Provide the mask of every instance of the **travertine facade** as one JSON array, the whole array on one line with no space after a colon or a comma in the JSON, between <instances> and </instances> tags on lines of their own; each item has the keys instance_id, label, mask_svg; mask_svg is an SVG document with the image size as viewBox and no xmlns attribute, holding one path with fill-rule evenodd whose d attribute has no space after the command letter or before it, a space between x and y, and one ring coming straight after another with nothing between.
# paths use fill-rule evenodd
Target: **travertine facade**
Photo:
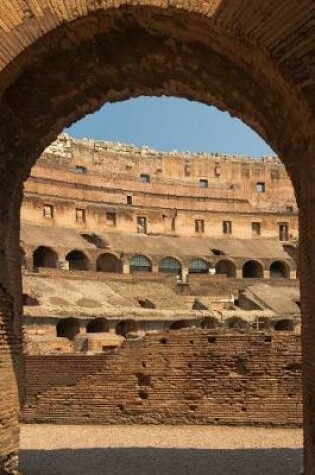
<instances>
[{"instance_id":1,"label":"travertine facade","mask_svg":"<svg viewBox=\"0 0 315 475\"><path fill-rule=\"evenodd\" d=\"M65 127L109 101L116 101L141 95L175 95L215 105L242 119L262 136L282 159L293 182L299 207L301 304L302 309L303 395L305 445L305 474L315 474L315 377L314 372L315 304L314 213L315 93L314 56L315 33L313 28L315 12L313 0L255 0L181 1L153 1L57 0L18 1L2 0L0 7L0 164L0 246L1 326L3 334L0 351L3 379L0 387L2 404L0 410L0 466L3 474L16 474L18 469L18 386L23 399L24 387L20 324L22 297L20 271L19 232L19 210L22 199L22 185L40 154Z\"/></svg>"}]
</instances>

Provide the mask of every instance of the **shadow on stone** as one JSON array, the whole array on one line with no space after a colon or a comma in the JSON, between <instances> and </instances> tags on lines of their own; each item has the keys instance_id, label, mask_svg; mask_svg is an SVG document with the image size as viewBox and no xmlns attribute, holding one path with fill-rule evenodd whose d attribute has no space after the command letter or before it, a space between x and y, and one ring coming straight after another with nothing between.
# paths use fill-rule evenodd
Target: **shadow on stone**
<instances>
[{"instance_id":1,"label":"shadow on stone","mask_svg":"<svg viewBox=\"0 0 315 475\"><path fill-rule=\"evenodd\" d=\"M138 448L117 448L99 449L68 449L47 451L43 450L20 450L21 469L24 475L140 475L188 475L192 474L201 475L230 475L234 474L251 475L297 475L301 473L302 461L302 449L267 449L227 450L182 449Z\"/></svg>"}]
</instances>

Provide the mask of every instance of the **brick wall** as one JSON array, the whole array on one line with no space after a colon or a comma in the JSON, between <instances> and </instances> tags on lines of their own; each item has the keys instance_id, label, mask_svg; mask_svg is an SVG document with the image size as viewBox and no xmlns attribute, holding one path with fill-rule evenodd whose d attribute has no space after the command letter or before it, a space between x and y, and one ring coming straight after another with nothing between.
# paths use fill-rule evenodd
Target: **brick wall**
<instances>
[{"instance_id":1,"label":"brick wall","mask_svg":"<svg viewBox=\"0 0 315 475\"><path fill-rule=\"evenodd\" d=\"M125 343L120 352L93 356L84 355L36 356L26 356L27 396L22 418L24 422L59 423L208 423L294 425L302 423L301 355L300 336L284 334L217 334L212 331L183 330L175 332L151 335L141 340Z\"/></svg>"}]
</instances>

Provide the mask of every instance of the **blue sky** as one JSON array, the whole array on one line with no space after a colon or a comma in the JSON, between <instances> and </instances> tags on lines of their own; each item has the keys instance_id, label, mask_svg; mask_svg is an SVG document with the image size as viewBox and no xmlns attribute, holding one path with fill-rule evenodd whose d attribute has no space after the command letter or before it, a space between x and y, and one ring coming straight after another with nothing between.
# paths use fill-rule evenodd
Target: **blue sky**
<instances>
[{"instance_id":1,"label":"blue sky","mask_svg":"<svg viewBox=\"0 0 315 475\"><path fill-rule=\"evenodd\" d=\"M101 140L117 141L137 145L147 145L154 148L167 151L172 150L199 152L218 152L230 154L244 154L258 157L264 155L274 154L264 141L254 132L239 120L230 117L228 113L219 111L215 108L198 103L176 98L151 98L139 97L141 98L106 105L97 112L79 121L65 132L76 138L86 137Z\"/></svg>"}]
</instances>

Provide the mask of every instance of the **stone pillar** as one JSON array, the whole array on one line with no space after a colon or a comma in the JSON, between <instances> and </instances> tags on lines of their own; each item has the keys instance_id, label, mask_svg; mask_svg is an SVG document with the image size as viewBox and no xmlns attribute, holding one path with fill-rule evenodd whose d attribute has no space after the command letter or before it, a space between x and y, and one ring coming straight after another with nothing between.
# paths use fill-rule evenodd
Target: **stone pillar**
<instances>
[{"instance_id":1,"label":"stone pillar","mask_svg":"<svg viewBox=\"0 0 315 475\"><path fill-rule=\"evenodd\" d=\"M20 405L24 398L24 368L21 349L22 336L21 327L22 301L22 294L19 237L20 232L20 205L22 197L22 186L16 185L16 188L10 186L6 188L3 184L0 193L0 366L1 370L0 387L0 475L16 475L18 471L19 426L18 417Z\"/></svg>"},{"instance_id":2,"label":"stone pillar","mask_svg":"<svg viewBox=\"0 0 315 475\"><path fill-rule=\"evenodd\" d=\"M237 268L236 273L236 278L238 279L242 279L243 277L243 275L242 268Z\"/></svg>"},{"instance_id":3,"label":"stone pillar","mask_svg":"<svg viewBox=\"0 0 315 475\"><path fill-rule=\"evenodd\" d=\"M290 279L296 280L295 279L297 278L297 274L296 270L294 270L290 269L289 278Z\"/></svg>"},{"instance_id":4,"label":"stone pillar","mask_svg":"<svg viewBox=\"0 0 315 475\"><path fill-rule=\"evenodd\" d=\"M130 266L129 262L123 262L122 267L122 273L125 274L130 274Z\"/></svg>"},{"instance_id":5,"label":"stone pillar","mask_svg":"<svg viewBox=\"0 0 315 475\"><path fill-rule=\"evenodd\" d=\"M263 279L270 279L270 271L269 269L267 270L263 270Z\"/></svg>"},{"instance_id":6,"label":"stone pillar","mask_svg":"<svg viewBox=\"0 0 315 475\"><path fill-rule=\"evenodd\" d=\"M302 325L302 349L303 371L303 401L304 423L304 475L314 475L315 471L315 359L315 254L315 190L312 184L312 176L309 170L304 177L303 184L297 192L297 197L299 209L300 241L299 255L300 265L300 274ZM315 169L313 172L313 181L315 181Z\"/></svg>"},{"instance_id":7,"label":"stone pillar","mask_svg":"<svg viewBox=\"0 0 315 475\"><path fill-rule=\"evenodd\" d=\"M33 272L34 268L33 257L33 255L26 255L25 258L25 269L30 272Z\"/></svg>"},{"instance_id":8,"label":"stone pillar","mask_svg":"<svg viewBox=\"0 0 315 475\"><path fill-rule=\"evenodd\" d=\"M152 267L152 273L157 274L158 274L159 270L158 271L159 267L158 264L153 264Z\"/></svg>"}]
</instances>

